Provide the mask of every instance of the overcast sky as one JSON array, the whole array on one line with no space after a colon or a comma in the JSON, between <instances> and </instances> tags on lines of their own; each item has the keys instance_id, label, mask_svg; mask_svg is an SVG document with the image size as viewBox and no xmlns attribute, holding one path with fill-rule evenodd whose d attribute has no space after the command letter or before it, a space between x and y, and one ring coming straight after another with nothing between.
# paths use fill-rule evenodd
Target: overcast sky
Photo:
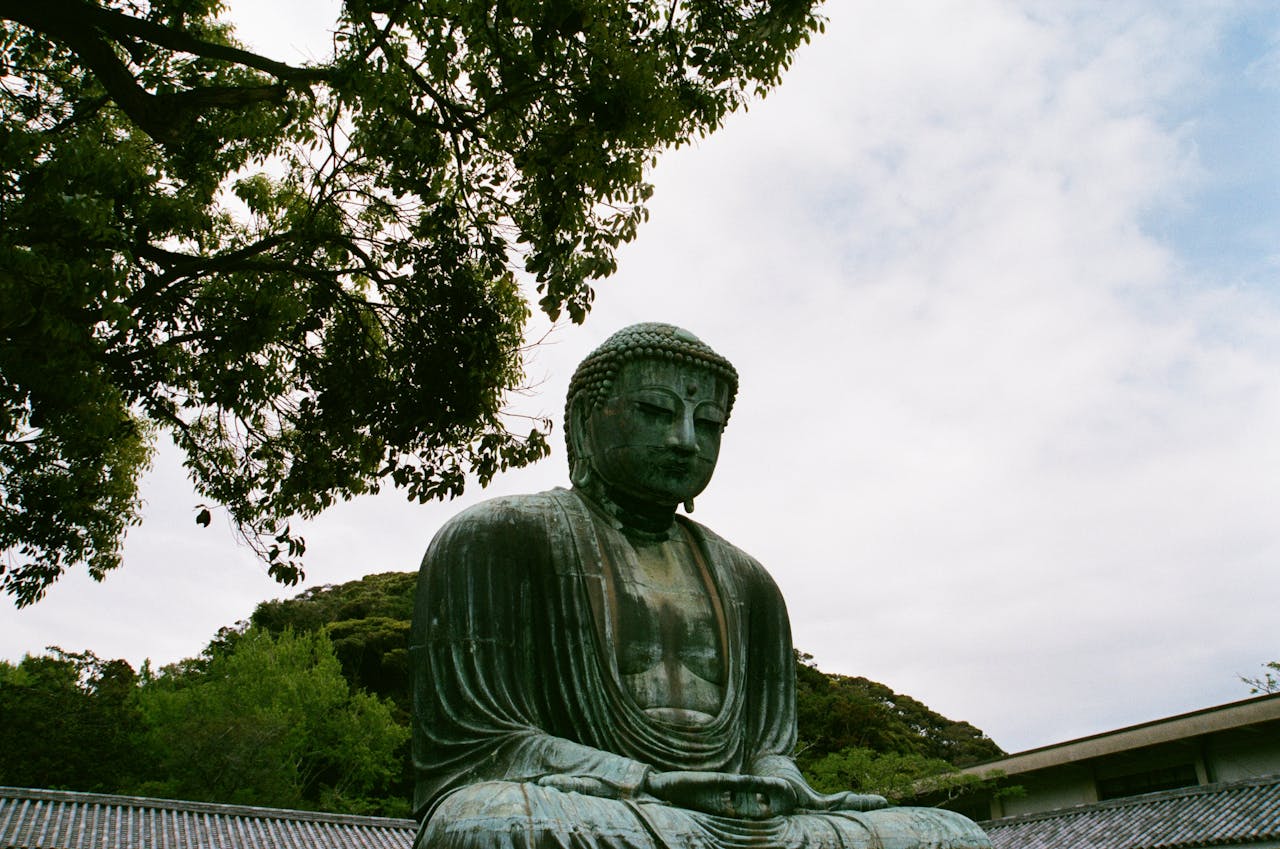
<instances>
[{"instance_id":1,"label":"overcast sky","mask_svg":"<svg viewBox=\"0 0 1280 849\"><path fill-rule=\"evenodd\" d=\"M760 559L778 580L789 603L795 640L826 671L867 676L984 730L1012 752L1247 697L1238 676L1280 657L1280 285L1280 5L1273 3L829 2L827 32L801 51L779 90L706 140L660 159L651 219L604 285L585 327L559 326L528 364L533 391L512 406L558 420L552 457L449 505L408 505L395 492L339 506L308 525L308 587L416 566L435 529L468 502L567 483L559 417L572 366L614 330L635 321L665 320L688 328L736 363L743 379L716 476L694 516ZM257 602L298 592L277 586L221 521L201 530L178 459L165 445L144 485L145 523L128 536L124 567L101 584L70 573L33 609L0 608L0 656L15 660L48 644L160 664L197 653L219 627L247 617ZM237 0L231 13L246 40L280 58L324 51L326 18L316 2Z\"/></svg>"}]
</instances>

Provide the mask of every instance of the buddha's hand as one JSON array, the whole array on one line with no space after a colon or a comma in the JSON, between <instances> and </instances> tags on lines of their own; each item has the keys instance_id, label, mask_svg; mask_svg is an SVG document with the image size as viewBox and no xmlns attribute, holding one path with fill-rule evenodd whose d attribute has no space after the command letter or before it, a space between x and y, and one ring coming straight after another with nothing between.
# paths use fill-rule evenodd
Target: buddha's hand
<instances>
[{"instance_id":1,"label":"buddha's hand","mask_svg":"<svg viewBox=\"0 0 1280 849\"><path fill-rule=\"evenodd\" d=\"M539 786L552 788L566 793L574 792L584 795L612 798L621 798L621 793L617 787L592 776L554 774L541 777L536 781Z\"/></svg>"},{"instance_id":2,"label":"buddha's hand","mask_svg":"<svg viewBox=\"0 0 1280 849\"><path fill-rule=\"evenodd\" d=\"M727 817L759 819L788 814L796 808L796 794L792 784L781 778L712 772L673 771L669 772L650 772L646 778L643 789L653 796L677 806Z\"/></svg>"},{"instance_id":3,"label":"buddha's hand","mask_svg":"<svg viewBox=\"0 0 1280 849\"><path fill-rule=\"evenodd\" d=\"M870 794L860 794L846 791L830 794L819 793L804 783L794 787L796 794L796 808L825 811L869 811L889 807L888 801L882 796Z\"/></svg>"}]
</instances>

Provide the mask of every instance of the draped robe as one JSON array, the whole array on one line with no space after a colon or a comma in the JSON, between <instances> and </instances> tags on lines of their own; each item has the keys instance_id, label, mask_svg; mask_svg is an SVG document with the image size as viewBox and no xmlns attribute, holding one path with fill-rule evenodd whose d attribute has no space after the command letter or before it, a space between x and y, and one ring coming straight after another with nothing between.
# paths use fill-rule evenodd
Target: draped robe
<instances>
[{"instance_id":1,"label":"draped robe","mask_svg":"<svg viewBox=\"0 0 1280 849\"><path fill-rule=\"evenodd\" d=\"M539 494L495 499L468 509L445 525L432 542L419 575L413 627L415 815L423 822L414 849L659 849L726 849L731 846L965 849L990 846L982 832L968 820L945 811L905 808L871 812L802 812L756 820L712 815L666 804L641 790L647 772L680 770L773 776L804 782L790 756L795 740L794 663L786 608L774 582L759 563L697 523L678 517L678 533L685 534L710 594L727 671L721 708L711 721L697 726L654 718L636 704L619 676L614 576L635 557L619 527L578 493L559 489ZM596 789L589 795L539 785L547 775L587 779Z\"/></svg>"}]
</instances>

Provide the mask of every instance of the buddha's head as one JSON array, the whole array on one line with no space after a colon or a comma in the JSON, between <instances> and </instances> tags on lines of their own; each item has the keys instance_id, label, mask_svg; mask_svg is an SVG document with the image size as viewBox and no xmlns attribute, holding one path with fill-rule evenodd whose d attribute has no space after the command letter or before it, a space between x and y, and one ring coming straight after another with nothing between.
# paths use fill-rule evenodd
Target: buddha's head
<instances>
[{"instance_id":1,"label":"buddha's head","mask_svg":"<svg viewBox=\"0 0 1280 849\"><path fill-rule=\"evenodd\" d=\"M721 434L731 411L738 384L737 372L729 362L687 331L667 324L647 323L630 326L612 335L580 364L571 380L566 407L566 427L571 476L575 486L585 489L602 488L604 493L615 500L670 509L690 501L708 485L718 457Z\"/></svg>"}]
</instances>

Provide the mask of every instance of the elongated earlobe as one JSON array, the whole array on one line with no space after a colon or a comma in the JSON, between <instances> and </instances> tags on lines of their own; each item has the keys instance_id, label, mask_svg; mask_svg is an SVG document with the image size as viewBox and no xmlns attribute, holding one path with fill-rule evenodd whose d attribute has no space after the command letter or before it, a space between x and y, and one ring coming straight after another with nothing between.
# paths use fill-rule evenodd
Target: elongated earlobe
<instances>
[{"instance_id":1,"label":"elongated earlobe","mask_svg":"<svg viewBox=\"0 0 1280 849\"><path fill-rule=\"evenodd\" d=\"M569 470L571 483L578 489L586 489L594 483L593 466L591 460L590 442L588 434L589 405L585 403L585 398L579 395L568 412L567 422L573 457Z\"/></svg>"},{"instance_id":2,"label":"elongated earlobe","mask_svg":"<svg viewBox=\"0 0 1280 849\"><path fill-rule=\"evenodd\" d=\"M684 509L687 514L691 514L694 510L694 500L691 498L684 501L683 504Z\"/></svg>"},{"instance_id":3,"label":"elongated earlobe","mask_svg":"<svg viewBox=\"0 0 1280 849\"><path fill-rule=\"evenodd\" d=\"M586 489L592 481L592 470L589 457L576 457L570 472L570 479L574 486L580 489Z\"/></svg>"}]
</instances>

